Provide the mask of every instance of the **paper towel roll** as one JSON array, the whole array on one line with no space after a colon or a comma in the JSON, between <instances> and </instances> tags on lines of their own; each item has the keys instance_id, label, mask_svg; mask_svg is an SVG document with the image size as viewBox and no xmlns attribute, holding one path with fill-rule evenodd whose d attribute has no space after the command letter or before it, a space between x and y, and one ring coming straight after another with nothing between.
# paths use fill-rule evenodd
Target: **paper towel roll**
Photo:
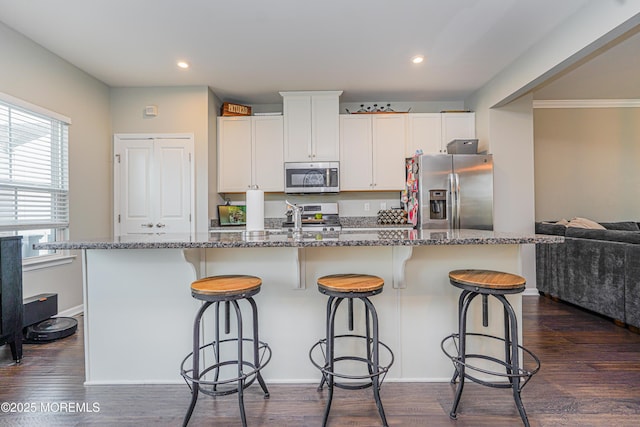
<instances>
[{"instance_id":1,"label":"paper towel roll","mask_svg":"<svg viewBox=\"0 0 640 427\"><path fill-rule=\"evenodd\" d=\"M246 231L264 231L264 191L257 189L251 189L246 192Z\"/></svg>"}]
</instances>

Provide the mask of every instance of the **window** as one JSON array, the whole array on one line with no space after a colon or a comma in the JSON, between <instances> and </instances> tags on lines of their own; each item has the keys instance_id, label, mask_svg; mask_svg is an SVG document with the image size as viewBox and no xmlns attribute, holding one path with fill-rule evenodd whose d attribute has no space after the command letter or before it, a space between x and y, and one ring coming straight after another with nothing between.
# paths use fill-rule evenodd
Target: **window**
<instances>
[{"instance_id":1,"label":"window","mask_svg":"<svg viewBox=\"0 0 640 427\"><path fill-rule=\"evenodd\" d=\"M69 224L68 177L68 128L70 120L60 115L0 93L0 235L23 235L22 256L26 258L49 255L50 251L37 251L32 249L33 243L61 240L66 237Z\"/></svg>"}]
</instances>

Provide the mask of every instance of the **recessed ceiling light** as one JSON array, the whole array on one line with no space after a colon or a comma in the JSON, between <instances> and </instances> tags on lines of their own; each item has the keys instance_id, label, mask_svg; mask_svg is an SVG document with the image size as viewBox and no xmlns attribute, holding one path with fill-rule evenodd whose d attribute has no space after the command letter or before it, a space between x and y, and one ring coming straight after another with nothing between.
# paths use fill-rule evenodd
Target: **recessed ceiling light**
<instances>
[{"instance_id":1,"label":"recessed ceiling light","mask_svg":"<svg viewBox=\"0 0 640 427\"><path fill-rule=\"evenodd\" d=\"M177 64L178 67L184 69L188 69L189 67L189 63L185 61L178 61Z\"/></svg>"},{"instance_id":2,"label":"recessed ceiling light","mask_svg":"<svg viewBox=\"0 0 640 427\"><path fill-rule=\"evenodd\" d=\"M410 60L415 64L419 64L423 62L424 60L424 56L422 55L416 55Z\"/></svg>"}]
</instances>

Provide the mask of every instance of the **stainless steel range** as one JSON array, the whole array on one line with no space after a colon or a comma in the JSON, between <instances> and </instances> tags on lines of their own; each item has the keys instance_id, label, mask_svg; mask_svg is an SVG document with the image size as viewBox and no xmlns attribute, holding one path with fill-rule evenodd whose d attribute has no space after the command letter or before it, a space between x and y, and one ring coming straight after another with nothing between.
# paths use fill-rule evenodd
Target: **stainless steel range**
<instances>
[{"instance_id":1,"label":"stainless steel range","mask_svg":"<svg viewBox=\"0 0 640 427\"><path fill-rule=\"evenodd\" d=\"M337 232L341 230L341 226L338 211L338 203L317 203L313 204L300 204L297 206L302 207L302 231L329 232ZM286 220L283 224L283 228L293 231L294 222L290 211L288 211Z\"/></svg>"}]
</instances>

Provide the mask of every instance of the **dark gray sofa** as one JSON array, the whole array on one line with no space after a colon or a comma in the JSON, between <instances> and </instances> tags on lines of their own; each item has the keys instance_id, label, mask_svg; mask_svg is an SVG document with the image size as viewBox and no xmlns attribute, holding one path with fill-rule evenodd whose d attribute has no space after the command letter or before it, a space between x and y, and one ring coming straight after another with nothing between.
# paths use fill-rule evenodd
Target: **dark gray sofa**
<instances>
[{"instance_id":1,"label":"dark gray sofa","mask_svg":"<svg viewBox=\"0 0 640 427\"><path fill-rule=\"evenodd\" d=\"M600 223L606 230L569 227L551 223L540 222L535 225L536 233L543 234L561 235L565 237L565 242L561 244L536 244L536 258L537 288L540 292L598 313L636 328L640 328L640 228L637 222Z\"/></svg>"}]
</instances>

